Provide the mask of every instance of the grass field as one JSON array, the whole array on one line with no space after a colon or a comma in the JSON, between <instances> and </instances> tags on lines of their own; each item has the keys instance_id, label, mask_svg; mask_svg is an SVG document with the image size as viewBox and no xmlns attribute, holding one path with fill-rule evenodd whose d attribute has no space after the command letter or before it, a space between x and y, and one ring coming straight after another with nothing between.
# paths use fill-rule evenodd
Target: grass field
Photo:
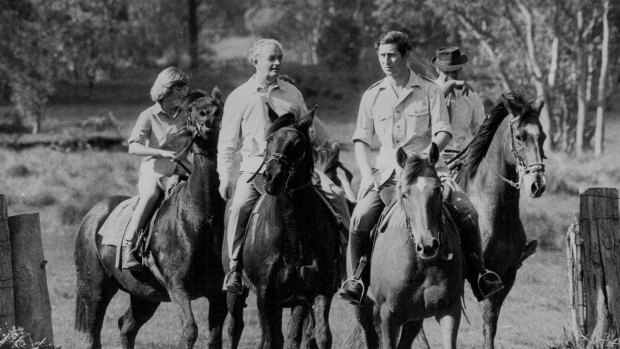
<instances>
[{"instance_id":1,"label":"grass field","mask_svg":"<svg viewBox=\"0 0 620 349\"><path fill-rule=\"evenodd\" d=\"M62 153L45 147L20 151L0 150L0 192L8 197L10 214L40 212L47 271L48 284L52 307L55 344L67 349L83 347L83 336L73 330L73 310L75 294L75 271L72 254L75 229L82 217L93 204L104 197L116 194L135 195L139 160L122 152L92 151ZM522 214L529 239L539 239L541 248L520 270L516 283L505 304L500 320L497 339L498 348L547 348L560 341L565 331L570 327L566 262L564 252L564 235L578 204L578 190L593 186L618 187L620 182L620 161L615 151L620 145L620 118L617 111L608 115L609 122L606 128L608 154L599 159L551 154L547 163L548 189L541 199L523 199ZM123 77L120 82L97 85L92 96L83 84L69 84L62 87L46 112L45 131L55 133L69 132L83 118L112 113L120 120L123 132L128 135L138 113L149 105L147 92L156 71L139 71ZM353 79L346 74L335 74L314 68L301 74L299 67L291 67L288 71L300 84L309 105L320 104L319 114L343 145L343 163L355 169L350 141L361 93L381 72L371 71ZM164 304L137 337L138 348L173 348L179 335L179 318L168 304ZM194 74L193 85L209 90L216 84L227 94L236 86L249 77L252 69L218 62L218 68ZM482 342L481 316L470 290L465 295L467 320L463 319L459 334L460 348L478 348ZM333 303L331 319L335 348L340 348L352 327L351 307L336 298ZM112 348L120 346L116 321L126 308L128 297L120 293L113 301L106 316L103 332L104 347ZM259 329L254 298L250 297L245 314L246 326L241 345L242 349L255 347L259 340ZM206 301L198 300L194 302L199 328L206 328ZM425 327L430 344L438 344L438 327L433 320L427 320ZM206 339L201 333L196 347L203 347ZM0 113L10 109L2 107Z\"/></svg>"}]
</instances>

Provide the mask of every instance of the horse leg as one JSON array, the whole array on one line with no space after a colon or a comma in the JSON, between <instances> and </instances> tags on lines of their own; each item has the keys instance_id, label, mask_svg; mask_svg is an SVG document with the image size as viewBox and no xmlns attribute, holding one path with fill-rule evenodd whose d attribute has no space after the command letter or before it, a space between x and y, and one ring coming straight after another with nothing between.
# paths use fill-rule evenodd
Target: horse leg
<instances>
[{"instance_id":1,"label":"horse leg","mask_svg":"<svg viewBox=\"0 0 620 349\"><path fill-rule=\"evenodd\" d=\"M133 349L135 344L135 339L139 330L142 326L145 323L153 316L160 303L148 301L130 294L130 304L127 310L118 320L118 326L120 330L120 336L123 349Z\"/></svg>"},{"instance_id":2,"label":"horse leg","mask_svg":"<svg viewBox=\"0 0 620 349\"><path fill-rule=\"evenodd\" d=\"M193 313L189 296L184 288L174 285L169 292L171 300L177 309L182 319L182 327L183 329L179 346L179 348L185 348L192 349L198 337L198 331L196 322Z\"/></svg>"},{"instance_id":3,"label":"horse leg","mask_svg":"<svg viewBox=\"0 0 620 349\"><path fill-rule=\"evenodd\" d=\"M208 318L209 334L207 344L207 348L222 349L222 337L223 325L225 321L227 313L226 296L221 290L216 290L207 296L209 303L209 311Z\"/></svg>"},{"instance_id":4,"label":"horse leg","mask_svg":"<svg viewBox=\"0 0 620 349\"><path fill-rule=\"evenodd\" d=\"M447 310L444 314L436 316L436 319L439 323L441 328L443 348L446 349L455 349L457 344L457 339L458 331L460 323L461 311L461 305L460 298L457 298Z\"/></svg>"},{"instance_id":5,"label":"horse leg","mask_svg":"<svg viewBox=\"0 0 620 349\"><path fill-rule=\"evenodd\" d=\"M483 315L483 319L484 349L494 349L494 341L497 330L497 325L501 308L504 301L512 287L513 287L516 276L516 269L509 274L502 278L505 288L498 292L487 299L481 302L481 306Z\"/></svg>"},{"instance_id":6,"label":"horse leg","mask_svg":"<svg viewBox=\"0 0 620 349\"><path fill-rule=\"evenodd\" d=\"M88 278L79 277L82 273L78 272L78 293L76 296L76 321L75 325L76 329L87 333L87 348L94 349L101 349L101 337L100 337L106 310L111 300L118 290L118 286L116 282L107 276L104 270L99 270L101 271L88 273Z\"/></svg>"},{"instance_id":7,"label":"horse leg","mask_svg":"<svg viewBox=\"0 0 620 349\"><path fill-rule=\"evenodd\" d=\"M400 333L400 337L397 348L400 349L407 349L411 348L414 341L421 329L422 328L423 320L417 321L409 321L404 324L401 329Z\"/></svg>"},{"instance_id":8,"label":"horse leg","mask_svg":"<svg viewBox=\"0 0 620 349\"><path fill-rule=\"evenodd\" d=\"M315 299L313 310L316 323L314 327L314 337L310 342L310 347L322 349L331 348L332 342L332 334L329 325L329 313L331 306L331 296L319 295Z\"/></svg>"},{"instance_id":9,"label":"horse leg","mask_svg":"<svg viewBox=\"0 0 620 349\"><path fill-rule=\"evenodd\" d=\"M292 349L296 349L300 348L303 339L304 321L309 313L308 308L300 304L291 309L291 316L289 322L287 333L288 344L286 348Z\"/></svg>"},{"instance_id":10,"label":"horse leg","mask_svg":"<svg viewBox=\"0 0 620 349\"><path fill-rule=\"evenodd\" d=\"M274 296L270 295L265 292L259 292L257 295L257 306L262 334L261 343L259 348L264 349L279 349L283 347L284 341L282 331L282 308L277 303Z\"/></svg>"},{"instance_id":11,"label":"horse leg","mask_svg":"<svg viewBox=\"0 0 620 349\"><path fill-rule=\"evenodd\" d=\"M227 293L226 297L229 319L227 323L228 329L228 334L231 344L231 349L236 349L239 343L244 326L243 315L243 311L245 304L247 293L245 293L242 295L236 295L229 293Z\"/></svg>"},{"instance_id":12,"label":"horse leg","mask_svg":"<svg viewBox=\"0 0 620 349\"><path fill-rule=\"evenodd\" d=\"M398 344L398 339L400 334L400 330L403 323L403 321L384 302L380 309L381 324L382 336L382 349L396 349Z\"/></svg>"}]
</instances>

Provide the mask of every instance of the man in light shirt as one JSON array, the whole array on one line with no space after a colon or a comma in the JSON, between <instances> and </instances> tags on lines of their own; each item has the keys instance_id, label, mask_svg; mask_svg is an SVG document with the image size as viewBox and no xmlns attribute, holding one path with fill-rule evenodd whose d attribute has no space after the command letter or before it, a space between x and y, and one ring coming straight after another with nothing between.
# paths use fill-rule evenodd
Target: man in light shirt
<instances>
[{"instance_id":1,"label":"man in light shirt","mask_svg":"<svg viewBox=\"0 0 620 349\"><path fill-rule=\"evenodd\" d=\"M370 278L369 271L365 266L370 259L371 249L370 233L376 224L387 201L391 198L400 169L397 163L396 154L398 147L409 153L427 154L433 141L441 152L451 140L452 130L450 126L448 112L442 91L432 80L419 76L408 68L407 63L412 46L408 37L403 32L393 31L385 34L376 42L375 47L381 67L386 77L368 88L362 96L359 109L356 128L352 140L355 146L356 159L362 176L358 193L358 203L351 216L351 228L349 238L350 266L354 273L343 285L339 293L340 297L356 305L363 303ZM375 135L381 146L379 153L371 166L370 147Z\"/></svg>"},{"instance_id":2,"label":"man in light shirt","mask_svg":"<svg viewBox=\"0 0 620 349\"><path fill-rule=\"evenodd\" d=\"M451 141L442 154L442 161L449 161L472 140L478 128L485 119L485 110L483 101L475 91L464 80L460 80L462 68L468 61L468 57L460 52L458 47L439 48L431 62L434 65L439 76L434 82L440 87L445 98L448 109L450 122L453 132Z\"/></svg>"},{"instance_id":3,"label":"man in light shirt","mask_svg":"<svg viewBox=\"0 0 620 349\"><path fill-rule=\"evenodd\" d=\"M292 84L279 78L283 59L282 46L278 41L271 39L262 39L255 42L250 51L249 60L257 72L246 82L234 90L226 100L218 144L218 159L217 170L220 181L219 193L224 200L232 199L226 230L230 270L225 279L224 290L238 295L243 291L241 275L238 264L247 224L254 205L261 195L253 182L247 182L261 166L264 159L266 131L271 123L268 114L267 103L279 116L289 112L294 114L298 119L307 115L308 111L301 92ZM316 116L313 127L314 144L321 144L332 139L323 124ZM236 188L233 196L233 171L235 154L240 150L241 155L240 174L236 182ZM348 219L348 211L342 218ZM346 200L342 197L343 205L346 206Z\"/></svg>"}]
</instances>

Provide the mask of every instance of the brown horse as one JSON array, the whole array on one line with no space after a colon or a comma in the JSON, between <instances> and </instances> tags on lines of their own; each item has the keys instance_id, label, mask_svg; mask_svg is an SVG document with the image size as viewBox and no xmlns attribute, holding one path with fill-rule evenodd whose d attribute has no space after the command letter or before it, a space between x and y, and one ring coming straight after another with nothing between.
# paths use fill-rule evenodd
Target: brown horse
<instances>
[{"instance_id":1,"label":"brown horse","mask_svg":"<svg viewBox=\"0 0 620 349\"><path fill-rule=\"evenodd\" d=\"M380 347L379 339L374 326L380 327L382 348L409 348L422 327L423 318L434 316L441 325L443 337L443 348L455 348L460 319L461 303L463 288L463 263L458 234L450 218L444 214L441 182L434 167L439 155L438 147L433 143L428 159L415 155L408 157L401 148L396 156L402 169L392 203L386 207L376 229L377 236L371 262L371 276L369 299L363 307L355 310L359 324L349 340L354 346L359 346L359 328L363 330L368 349Z\"/></svg>"},{"instance_id":2,"label":"brown horse","mask_svg":"<svg viewBox=\"0 0 620 349\"><path fill-rule=\"evenodd\" d=\"M263 175L266 193L259 200L248 223L247 234L243 250L244 271L256 295L262 336L260 349L282 348L284 343L282 332L282 309L290 306L293 319L289 327L289 346L293 348L299 347L304 336L304 319L312 319L310 346L330 349L332 341L328 318L332 297L339 283L337 261L339 253L339 243L337 227L312 183L313 163L312 146L307 129L312 125L315 110L297 122L292 114L286 114L277 118L269 128L265 158L265 171Z\"/></svg>"},{"instance_id":3,"label":"brown horse","mask_svg":"<svg viewBox=\"0 0 620 349\"><path fill-rule=\"evenodd\" d=\"M141 326L151 318L160 303L172 301L182 318L182 331L180 347L193 349L198 333L190 300L204 296L209 299L209 331L208 348L222 348L222 328L227 313L225 296L221 289L224 276L220 258L225 203L218 194L219 181L216 171L216 146L222 114L221 94L215 88L211 97L201 92L190 92L181 105L188 107L183 113L189 113L188 129L193 131L192 143L194 156L193 171L186 182L181 183L162 206L153 224L149 248L163 277L163 285L148 270L141 273L118 269L115 265L116 246L101 245L100 230L115 208L128 198L117 196L104 200L93 207L84 218L77 233L74 256L77 269L77 290L75 328L88 334L88 348L101 348L100 335L107 306L119 288L130 294L130 306L118 321L123 348L133 348L137 333Z\"/></svg>"},{"instance_id":4,"label":"brown horse","mask_svg":"<svg viewBox=\"0 0 620 349\"><path fill-rule=\"evenodd\" d=\"M462 160L465 165L457 175L456 181L466 193L478 212L485 266L500 275L506 288L480 303L483 313L485 348L490 349L494 348L494 339L501 307L515 280L517 271L523 261L536 251L536 240L528 243L519 214L519 203L520 187L524 187L530 196L535 198L541 196L545 189L543 144L546 138L539 120L539 115L543 105L526 102L523 96L517 93L509 93L492 109L489 116L481 126L474 139L464 153Z\"/></svg>"}]
</instances>

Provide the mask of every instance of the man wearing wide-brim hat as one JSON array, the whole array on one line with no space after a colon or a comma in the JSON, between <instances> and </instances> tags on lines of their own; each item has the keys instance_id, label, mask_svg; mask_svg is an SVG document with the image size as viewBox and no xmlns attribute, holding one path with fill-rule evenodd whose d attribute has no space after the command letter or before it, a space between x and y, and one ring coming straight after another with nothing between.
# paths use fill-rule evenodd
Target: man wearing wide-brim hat
<instances>
[{"instance_id":1,"label":"man wearing wide-brim hat","mask_svg":"<svg viewBox=\"0 0 620 349\"><path fill-rule=\"evenodd\" d=\"M482 99L472 89L464 80L459 80L462 68L468 61L468 57L460 52L458 47L439 48L431 62L438 72L439 76L434 82L439 86L445 97L449 115L449 121L453 131L451 141L441 154L441 159L436 167L444 185L444 195L456 208L452 214L454 219L459 222L459 229L461 233L462 246L468 266L477 269L477 273L468 273L467 277L478 300L482 299L502 289L503 285L498 275L491 271L486 270L481 257L482 249L477 223L477 213L467 198L447 171L446 161L450 160L468 144L474 136L478 128L485 118L485 113Z\"/></svg>"}]
</instances>

